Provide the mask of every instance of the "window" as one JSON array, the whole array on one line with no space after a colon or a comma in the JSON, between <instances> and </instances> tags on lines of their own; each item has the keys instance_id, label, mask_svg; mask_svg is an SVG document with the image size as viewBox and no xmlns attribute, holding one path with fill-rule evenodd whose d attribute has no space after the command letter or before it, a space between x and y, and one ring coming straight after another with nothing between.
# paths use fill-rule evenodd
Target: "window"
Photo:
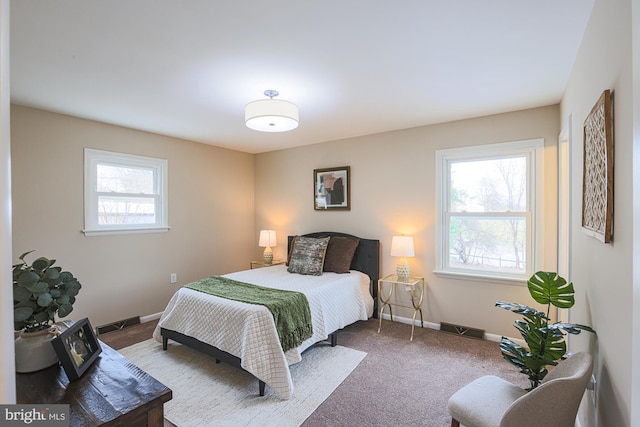
<instances>
[{"instance_id":1,"label":"window","mask_svg":"<svg viewBox=\"0 0 640 427\"><path fill-rule=\"evenodd\" d=\"M437 213L437 275L469 276L478 279L504 280L508 282L525 281L536 271L536 263L540 258L538 252L541 247L542 217L542 161L543 139L442 150L436 151Z\"/></svg>"},{"instance_id":2,"label":"window","mask_svg":"<svg viewBox=\"0 0 640 427\"><path fill-rule=\"evenodd\" d=\"M168 230L167 213L167 160L89 149L85 149L85 235L132 233L147 232L162 232Z\"/></svg>"}]
</instances>

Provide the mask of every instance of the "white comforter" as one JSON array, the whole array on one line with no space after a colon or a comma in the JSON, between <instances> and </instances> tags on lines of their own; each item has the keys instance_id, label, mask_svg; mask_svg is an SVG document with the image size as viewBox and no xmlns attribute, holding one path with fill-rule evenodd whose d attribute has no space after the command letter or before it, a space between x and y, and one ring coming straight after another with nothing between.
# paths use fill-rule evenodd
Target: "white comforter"
<instances>
[{"instance_id":1,"label":"white comforter","mask_svg":"<svg viewBox=\"0 0 640 427\"><path fill-rule=\"evenodd\" d=\"M288 273L284 264L271 267L237 272L224 276L243 282L280 289L298 291L305 294L309 302L312 317L313 335L299 347L283 353L272 316L267 307L233 301L185 288L179 289L170 300L154 332L154 338L161 343L160 327L175 331L202 341L240 358L242 368L264 382L282 399L292 398L293 385L288 365L301 361L301 352L317 342L327 339L329 334L359 320L367 320L373 312L373 300L369 291L369 277L355 270L348 274L325 273L321 276L311 276Z\"/></svg>"}]
</instances>

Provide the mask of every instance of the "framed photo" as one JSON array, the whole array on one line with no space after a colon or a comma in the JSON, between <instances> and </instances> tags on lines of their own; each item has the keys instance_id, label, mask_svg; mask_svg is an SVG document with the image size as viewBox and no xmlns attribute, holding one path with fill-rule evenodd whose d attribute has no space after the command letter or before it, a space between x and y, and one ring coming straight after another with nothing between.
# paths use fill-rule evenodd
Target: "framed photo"
<instances>
[{"instance_id":1,"label":"framed photo","mask_svg":"<svg viewBox=\"0 0 640 427\"><path fill-rule=\"evenodd\" d=\"M87 318L85 318L75 323L52 340L52 344L61 363L70 381L80 378L96 359L102 350L97 339L92 327Z\"/></svg>"},{"instance_id":2,"label":"framed photo","mask_svg":"<svg viewBox=\"0 0 640 427\"><path fill-rule=\"evenodd\" d=\"M613 151L613 116L610 90L605 90L585 120L584 125L583 181L582 216L582 227L586 233L606 243L611 243L613 236L613 197L614 193L613 170L614 166Z\"/></svg>"},{"instance_id":3,"label":"framed photo","mask_svg":"<svg viewBox=\"0 0 640 427\"><path fill-rule=\"evenodd\" d=\"M314 210L350 210L350 166L343 166L341 167L318 169L314 169Z\"/></svg>"}]
</instances>

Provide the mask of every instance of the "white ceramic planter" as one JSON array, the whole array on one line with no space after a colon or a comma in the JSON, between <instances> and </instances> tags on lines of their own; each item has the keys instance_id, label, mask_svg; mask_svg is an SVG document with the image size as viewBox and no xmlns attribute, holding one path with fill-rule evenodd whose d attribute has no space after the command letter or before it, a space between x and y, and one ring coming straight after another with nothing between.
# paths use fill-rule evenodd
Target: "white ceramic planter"
<instances>
[{"instance_id":1,"label":"white ceramic planter","mask_svg":"<svg viewBox=\"0 0 640 427\"><path fill-rule=\"evenodd\" d=\"M58 358L51 342L56 337L47 330L29 333L23 332L15 341L15 350L16 372L21 373L25 373L34 372L52 366L58 362Z\"/></svg>"}]
</instances>

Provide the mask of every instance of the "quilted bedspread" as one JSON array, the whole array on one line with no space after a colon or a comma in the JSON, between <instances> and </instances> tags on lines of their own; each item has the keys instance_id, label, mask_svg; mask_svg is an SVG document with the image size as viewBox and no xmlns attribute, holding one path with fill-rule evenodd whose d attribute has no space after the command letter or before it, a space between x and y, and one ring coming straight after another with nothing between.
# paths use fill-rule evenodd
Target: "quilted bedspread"
<instances>
[{"instance_id":1,"label":"quilted bedspread","mask_svg":"<svg viewBox=\"0 0 640 427\"><path fill-rule=\"evenodd\" d=\"M301 353L316 342L327 339L329 334L359 320L367 320L373 312L373 300L369 292L369 276L353 270L350 274L325 273L321 276L311 276L288 273L284 264L271 267L237 272L223 276L239 281L279 289L298 291L304 293L308 299L312 317L313 335L300 346L284 353L280 344L272 314L266 307L233 301L185 288L179 289L170 300L154 332L154 338L161 343L160 327L166 328L197 339L240 358L242 368L267 384L283 400L291 398L294 388L288 366L302 360Z\"/></svg>"}]
</instances>

